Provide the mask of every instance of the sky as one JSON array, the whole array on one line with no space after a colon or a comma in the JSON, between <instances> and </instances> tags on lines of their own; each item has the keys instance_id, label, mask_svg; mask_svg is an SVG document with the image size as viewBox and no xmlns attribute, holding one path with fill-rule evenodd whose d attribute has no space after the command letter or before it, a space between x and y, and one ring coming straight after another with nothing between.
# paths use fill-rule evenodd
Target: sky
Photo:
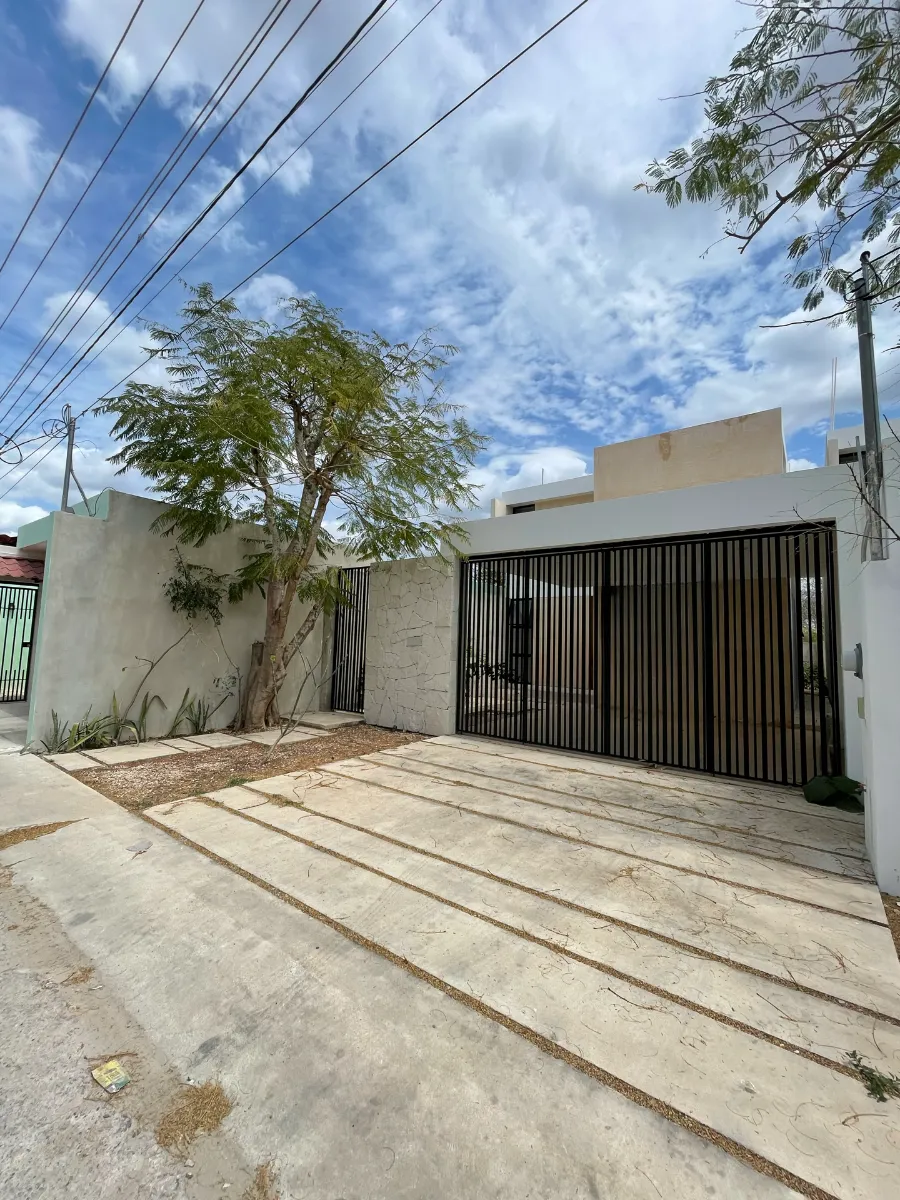
<instances>
[{"instance_id":1,"label":"sky","mask_svg":"<svg viewBox=\"0 0 900 1200\"><path fill-rule=\"evenodd\" d=\"M714 205L668 209L661 198L634 190L649 162L702 131L702 83L727 67L753 11L731 0L631 0L626 6L592 2L241 289L236 298L247 315L274 317L281 296L310 293L342 309L349 325L403 341L428 328L460 349L447 374L446 393L491 440L473 472L484 509L501 491L590 472L593 446L781 405L792 469L822 464L829 417L832 359L838 359L837 424L860 423L856 333L824 323L768 330L764 325L798 319L800 294L786 285L783 246L796 232L789 224L774 229L745 255L721 235L722 215ZM65 452L33 440L66 403L83 410L143 360L144 320L174 321L189 282L226 292L570 8L574 0L438 0L396 0L375 29L302 108L135 303L110 328L94 365L65 383L19 434L25 462L0 464L0 530L12 531L58 505ZM192 25L79 209L10 316L10 309L184 27L197 0L145 0L115 61L0 279L0 378L6 386L117 231L267 12L272 0L204 0ZM371 8L373 0L324 0L224 131L223 124L312 6L312 0L293 0L226 99L39 357L0 403L0 432L21 425L76 350L89 340L300 95ZM135 8L137 0L0 0L0 253L5 255ZM109 486L145 491L141 478L116 478L107 422L89 415L79 421L74 470L89 495ZM254 189L424 16L421 25L238 213ZM900 401L900 358L878 356L884 412L894 414ZM882 349L898 340L897 315L880 310L876 332ZM200 151L215 139L201 165L165 203ZM192 262L185 262L229 215L230 223ZM157 364L134 377L159 380ZM134 323L127 322L171 279Z\"/></svg>"}]
</instances>

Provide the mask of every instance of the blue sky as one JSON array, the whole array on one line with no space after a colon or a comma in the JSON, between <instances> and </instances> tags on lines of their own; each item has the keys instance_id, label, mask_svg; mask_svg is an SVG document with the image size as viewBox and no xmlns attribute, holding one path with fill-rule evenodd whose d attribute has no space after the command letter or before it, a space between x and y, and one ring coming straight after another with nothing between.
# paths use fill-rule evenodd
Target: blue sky
<instances>
[{"instance_id":1,"label":"blue sky","mask_svg":"<svg viewBox=\"0 0 900 1200\"><path fill-rule=\"evenodd\" d=\"M832 358L837 356L839 424L858 422L858 380L854 331L824 325L769 331L760 325L796 314L799 296L783 284L784 226L747 257L719 239L721 215L713 206L667 210L662 200L633 190L647 162L700 131L700 99L662 99L695 91L728 62L750 13L731 0L636 0L615 7L594 0L564 27L246 287L238 298L251 315L271 315L281 295L310 291L344 309L348 322L400 340L432 326L459 348L446 388L492 440L475 473L485 502L502 490L589 471L593 445L781 404L790 455L797 465L822 462ZM210 281L224 292L567 9L571 0L443 0L405 44L183 273L188 282ZM5 385L85 273L268 9L271 0L206 0L195 23L86 201L0 334L0 377ZM136 0L0 0L0 248L7 248L133 10ZM0 404L0 430L8 431L41 399L46 381L131 289L286 110L372 5L355 0L326 0L169 207L158 209L195 156L187 157L92 288L135 242L133 255L67 335L44 375L22 396L23 380ZM195 0L146 0L113 69L25 236L0 277L1 320L186 22ZM397 0L375 31L310 102L125 317L125 321L429 8L434 0ZM26 475L39 455L17 468L1 467L0 529L13 529L57 504L63 452L55 449ZM119 321L115 343L20 435L34 437L65 400L81 410L141 361L146 334ZM80 427L76 470L89 492L113 483L106 425L87 417ZM295 0L229 97L239 100L312 2ZM176 280L143 315L171 321L184 293ZM887 412L900 400L900 373L887 355L883 383ZM879 343L897 341L894 313L879 318ZM218 118L196 146L205 144L219 128ZM140 479L118 484L139 491Z\"/></svg>"}]
</instances>

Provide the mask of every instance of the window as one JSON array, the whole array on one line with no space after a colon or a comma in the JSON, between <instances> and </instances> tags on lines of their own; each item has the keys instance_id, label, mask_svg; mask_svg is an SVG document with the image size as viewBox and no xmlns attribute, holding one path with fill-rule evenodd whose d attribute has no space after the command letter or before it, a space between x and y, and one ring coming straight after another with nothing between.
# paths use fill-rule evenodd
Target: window
<instances>
[{"instance_id":1,"label":"window","mask_svg":"<svg viewBox=\"0 0 900 1200\"><path fill-rule=\"evenodd\" d=\"M529 504L513 505L510 510L511 514L515 514L531 512L535 511L535 503L527 503Z\"/></svg>"}]
</instances>

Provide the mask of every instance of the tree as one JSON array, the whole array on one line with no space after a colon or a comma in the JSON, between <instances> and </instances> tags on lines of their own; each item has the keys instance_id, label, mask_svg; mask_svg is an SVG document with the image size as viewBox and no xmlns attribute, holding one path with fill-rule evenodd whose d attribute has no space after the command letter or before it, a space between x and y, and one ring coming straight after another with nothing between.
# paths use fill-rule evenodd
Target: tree
<instances>
[{"instance_id":1,"label":"tree","mask_svg":"<svg viewBox=\"0 0 900 1200\"><path fill-rule=\"evenodd\" d=\"M156 531L197 546L238 521L258 524L245 561L231 582L228 599L234 603L257 586L266 594L264 641L255 647L241 713L242 726L249 729L278 722L277 695L289 666L321 615L340 602L340 582L325 560L339 542L349 555L368 560L440 553L446 539L463 537L457 516L476 499L466 476L484 441L443 397L441 373L453 348L436 344L427 332L411 344L393 345L377 334L363 334L346 328L339 312L310 297L283 300L279 324L243 318L232 300L216 300L210 285L193 288L178 329L151 325L152 352L166 364L169 386L132 383L119 395L102 402L96 411L115 415L113 435L124 444L110 460L123 471L132 467L151 480L169 505L155 524ZM298 629L288 638L288 622L295 602L310 606ZM334 514L335 535L324 524L326 513Z\"/></svg>"},{"instance_id":2,"label":"tree","mask_svg":"<svg viewBox=\"0 0 900 1200\"><path fill-rule=\"evenodd\" d=\"M900 295L900 12L898 0L773 0L756 6L759 23L746 45L734 56L728 74L710 79L705 86L706 129L701 137L648 166L649 181L638 186L663 195L671 207L687 201L718 201L728 215L724 233L738 242L742 253L778 218L796 218L800 229L787 246L790 283L805 291L803 309L816 310L829 288L842 297L835 317L851 318L852 306L846 301L849 274L834 262L852 237L871 242L887 231L888 250L878 258L879 302Z\"/></svg>"}]
</instances>

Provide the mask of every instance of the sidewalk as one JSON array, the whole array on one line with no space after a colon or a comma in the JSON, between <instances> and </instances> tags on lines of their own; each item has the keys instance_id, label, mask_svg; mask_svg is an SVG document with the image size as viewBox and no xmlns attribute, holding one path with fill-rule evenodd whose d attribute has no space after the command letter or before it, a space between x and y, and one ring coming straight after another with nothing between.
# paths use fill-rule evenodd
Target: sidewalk
<instances>
[{"instance_id":1,"label":"sidewalk","mask_svg":"<svg viewBox=\"0 0 900 1200\"><path fill-rule=\"evenodd\" d=\"M613 1196L655 1200L661 1195L781 1200L790 1190L671 1121L629 1100L382 957L99 796L61 771L31 756L0 756L0 830L71 820L66 827L0 851L0 864L10 869L12 892L25 903L38 901L79 964L92 968L105 996L142 1042L122 1046L118 1030L91 1044L101 1054L151 1047L168 1079L220 1082L236 1107L221 1128L225 1160L249 1172L271 1161L279 1172L281 1200L365 1196L370 1200L451 1195L460 1200ZM40 966L31 1014L35 1034L17 1037L14 1051L31 1078L75 1079L87 1105L97 1093L72 1045L40 1034L40 1011L53 1024L61 1018L41 1005L50 973ZM30 1155L25 1187L20 1176L24 1131L18 1124L0 1143L0 1191L5 1197L61 1193L52 1163ZM63 1140L61 1153L73 1172L72 1194L91 1195L92 1168L108 1169L104 1152ZM134 1103L133 1136L152 1136L152 1123L141 1117L143 1081L137 1071L134 1083L112 1102ZM48 1101L28 1124L58 1132L66 1120ZM114 1195L135 1194L126 1162L113 1158ZM171 1177L174 1195L203 1196L176 1163ZM243 1189L235 1166L229 1193L238 1199ZM39 1082L24 1097L41 1109ZM153 1161L148 1157L148 1195L154 1195ZM139 855L127 848L149 839L150 849Z\"/></svg>"}]
</instances>

